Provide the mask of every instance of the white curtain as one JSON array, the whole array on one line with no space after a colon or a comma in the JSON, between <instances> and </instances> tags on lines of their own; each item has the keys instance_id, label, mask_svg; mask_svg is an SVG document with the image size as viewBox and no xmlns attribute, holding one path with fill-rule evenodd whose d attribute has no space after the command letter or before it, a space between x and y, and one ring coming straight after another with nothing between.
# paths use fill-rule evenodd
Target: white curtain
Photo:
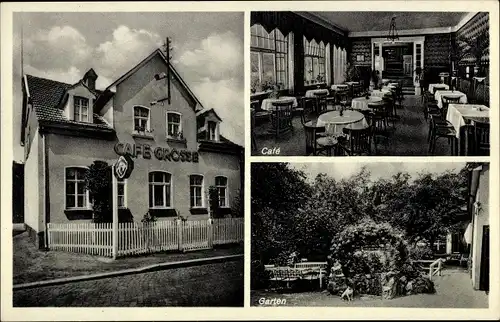
<instances>
[{"instance_id":1,"label":"white curtain","mask_svg":"<svg viewBox=\"0 0 500 322\"><path fill-rule=\"evenodd\" d=\"M330 61L330 44L327 44L325 50L325 61L326 59L325 66L325 74L326 84L329 86L331 83L331 76L330 78L331 73L330 68L331 70Z\"/></svg>"},{"instance_id":2,"label":"white curtain","mask_svg":"<svg viewBox=\"0 0 500 322\"><path fill-rule=\"evenodd\" d=\"M290 93L294 93L294 35L291 31L288 35L288 87L290 91Z\"/></svg>"},{"instance_id":3,"label":"white curtain","mask_svg":"<svg viewBox=\"0 0 500 322\"><path fill-rule=\"evenodd\" d=\"M333 49L333 64L332 68L333 70L334 84L338 84L338 70L337 72L338 67L338 63L337 58L338 60L337 49L337 48L334 44Z\"/></svg>"}]
</instances>

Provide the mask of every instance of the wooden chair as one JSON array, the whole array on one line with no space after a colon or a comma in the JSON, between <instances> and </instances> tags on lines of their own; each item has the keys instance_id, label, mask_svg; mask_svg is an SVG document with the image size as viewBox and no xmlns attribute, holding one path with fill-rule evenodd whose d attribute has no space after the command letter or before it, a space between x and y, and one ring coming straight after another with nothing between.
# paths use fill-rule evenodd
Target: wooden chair
<instances>
[{"instance_id":1,"label":"wooden chair","mask_svg":"<svg viewBox=\"0 0 500 322\"><path fill-rule=\"evenodd\" d=\"M436 91L441 90L446 90L446 87L444 86L434 86L433 89L433 93L431 94L435 94Z\"/></svg>"},{"instance_id":2,"label":"wooden chair","mask_svg":"<svg viewBox=\"0 0 500 322\"><path fill-rule=\"evenodd\" d=\"M475 121L473 125L466 125L467 154L467 155L472 156L490 156L490 124L486 122Z\"/></svg>"},{"instance_id":3,"label":"wooden chair","mask_svg":"<svg viewBox=\"0 0 500 322\"><path fill-rule=\"evenodd\" d=\"M318 138L325 136L325 126L317 126L317 120L309 120L307 116L307 110L303 110L301 116L301 122L303 126L305 134L306 142L306 156L311 154L315 156L320 152L323 150L318 147L317 142Z\"/></svg>"},{"instance_id":4,"label":"wooden chair","mask_svg":"<svg viewBox=\"0 0 500 322\"><path fill-rule=\"evenodd\" d=\"M446 118L449 104L459 104L460 102L460 97L456 97L448 96L444 95L443 97L442 95L442 104L443 106L441 110L441 115L443 118L444 119Z\"/></svg>"},{"instance_id":5,"label":"wooden chair","mask_svg":"<svg viewBox=\"0 0 500 322\"><path fill-rule=\"evenodd\" d=\"M316 100L316 111L317 115L318 115L326 111L327 109L327 98L328 94L326 93L314 93L314 96Z\"/></svg>"},{"instance_id":6,"label":"wooden chair","mask_svg":"<svg viewBox=\"0 0 500 322\"><path fill-rule=\"evenodd\" d=\"M341 106L341 108L346 109L350 108L351 106L351 102L352 102L350 98L347 90L343 90L345 91L341 91L336 94L337 100L337 104Z\"/></svg>"},{"instance_id":7,"label":"wooden chair","mask_svg":"<svg viewBox=\"0 0 500 322\"><path fill-rule=\"evenodd\" d=\"M435 120L432 116L431 118L431 122L430 126L431 128L429 137L428 142L429 140L429 153L434 154L437 141L440 138L446 138L451 148L451 156L458 155L458 140L456 136L456 132L453 127L449 127L441 126L434 124Z\"/></svg>"},{"instance_id":8,"label":"wooden chair","mask_svg":"<svg viewBox=\"0 0 500 322\"><path fill-rule=\"evenodd\" d=\"M348 140L344 144L340 144L340 147L345 151L347 155L351 156L360 155L371 155L371 137L372 139L371 126L363 129L358 129L344 128L343 131L344 134L348 135Z\"/></svg>"},{"instance_id":9,"label":"wooden chair","mask_svg":"<svg viewBox=\"0 0 500 322\"><path fill-rule=\"evenodd\" d=\"M257 100L252 100L251 103L251 108L255 110L255 116L256 120L264 119L268 119L271 113L270 111L264 110L261 109L260 102Z\"/></svg>"},{"instance_id":10,"label":"wooden chair","mask_svg":"<svg viewBox=\"0 0 500 322\"><path fill-rule=\"evenodd\" d=\"M276 141L282 133L283 134L290 132L293 132L293 102L282 102L278 101L276 102L272 102L273 109L271 115L271 130L275 136Z\"/></svg>"},{"instance_id":11,"label":"wooden chair","mask_svg":"<svg viewBox=\"0 0 500 322\"><path fill-rule=\"evenodd\" d=\"M254 151L257 149L256 137L255 130L255 118L256 120L255 113L255 109L252 108L251 111L251 150Z\"/></svg>"}]
</instances>

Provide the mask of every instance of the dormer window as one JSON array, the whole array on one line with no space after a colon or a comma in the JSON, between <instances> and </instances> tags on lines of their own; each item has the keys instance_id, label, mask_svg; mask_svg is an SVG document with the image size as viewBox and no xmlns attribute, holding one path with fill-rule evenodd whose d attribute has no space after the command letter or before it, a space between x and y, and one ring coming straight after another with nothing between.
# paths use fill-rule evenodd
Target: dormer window
<instances>
[{"instance_id":1,"label":"dormer window","mask_svg":"<svg viewBox=\"0 0 500 322\"><path fill-rule=\"evenodd\" d=\"M166 116L167 120L167 138L180 139L184 138L183 137L182 128L182 116L180 113L176 112L167 112Z\"/></svg>"},{"instance_id":2,"label":"dormer window","mask_svg":"<svg viewBox=\"0 0 500 322\"><path fill-rule=\"evenodd\" d=\"M208 121L207 124L207 126L208 140L213 141L217 141L217 122L212 121Z\"/></svg>"},{"instance_id":3,"label":"dormer window","mask_svg":"<svg viewBox=\"0 0 500 322\"><path fill-rule=\"evenodd\" d=\"M138 132L142 132L149 131L150 129L150 112L148 108L141 106L134 106L134 131Z\"/></svg>"},{"instance_id":4,"label":"dormer window","mask_svg":"<svg viewBox=\"0 0 500 322\"><path fill-rule=\"evenodd\" d=\"M89 122L89 99L82 97L75 96L74 99L74 120L80 122Z\"/></svg>"}]
</instances>

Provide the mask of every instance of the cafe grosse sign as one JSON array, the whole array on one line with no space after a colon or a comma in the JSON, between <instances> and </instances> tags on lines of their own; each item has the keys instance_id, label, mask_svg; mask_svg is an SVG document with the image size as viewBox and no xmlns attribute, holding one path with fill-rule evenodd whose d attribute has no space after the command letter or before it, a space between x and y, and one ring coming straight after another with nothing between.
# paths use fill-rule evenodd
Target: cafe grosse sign
<instances>
[{"instance_id":1,"label":"cafe grosse sign","mask_svg":"<svg viewBox=\"0 0 500 322\"><path fill-rule=\"evenodd\" d=\"M173 149L158 147L154 148L147 144L138 144L124 143L118 142L120 143L116 143L114 147L115 153L121 156L129 155L137 158L140 156L145 159L150 159L154 156L156 159L161 160L177 162L189 162L198 163L199 159L198 151L192 151Z\"/></svg>"}]
</instances>

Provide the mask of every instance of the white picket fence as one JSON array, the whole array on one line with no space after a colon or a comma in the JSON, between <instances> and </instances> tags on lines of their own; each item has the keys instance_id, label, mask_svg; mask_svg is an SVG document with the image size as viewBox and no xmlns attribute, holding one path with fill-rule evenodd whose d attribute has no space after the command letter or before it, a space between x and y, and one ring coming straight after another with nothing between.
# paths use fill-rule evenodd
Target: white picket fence
<instances>
[{"instance_id":1,"label":"white picket fence","mask_svg":"<svg viewBox=\"0 0 500 322\"><path fill-rule=\"evenodd\" d=\"M120 223L118 227L118 251L117 256L121 256L150 253L170 250L191 251L211 248L215 245L243 242L244 233L244 223L243 218L225 218L221 219L180 221L182 220L158 221L154 223L144 223L140 222ZM64 224L48 223L48 237L49 249L54 250L83 253L92 255L112 257L112 223L70 223Z\"/></svg>"}]
</instances>

